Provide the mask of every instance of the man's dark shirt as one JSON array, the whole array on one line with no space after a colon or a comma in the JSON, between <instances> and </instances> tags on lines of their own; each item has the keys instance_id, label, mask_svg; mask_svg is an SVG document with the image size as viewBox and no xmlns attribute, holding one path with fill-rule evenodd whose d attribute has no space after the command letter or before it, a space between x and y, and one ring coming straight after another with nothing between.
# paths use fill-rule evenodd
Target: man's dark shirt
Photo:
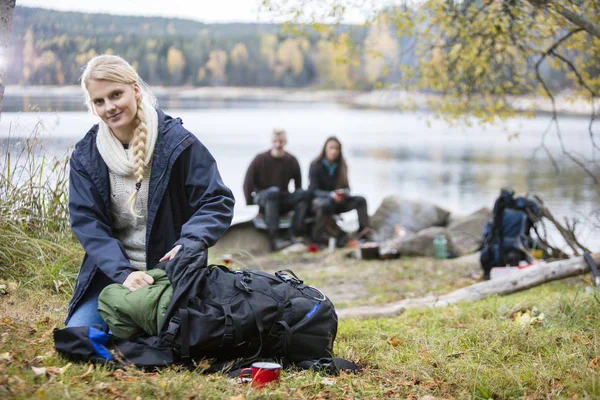
<instances>
[{"instance_id":1,"label":"man's dark shirt","mask_svg":"<svg viewBox=\"0 0 600 400\"><path fill-rule=\"evenodd\" d=\"M272 156L269 149L268 151L258 154L251 163L247 171L244 183L244 194L248 205L254 204L252 194L273 186L278 187L282 193L287 193L290 180L294 180L295 188L297 190L301 188L302 184L301 170L297 159L286 151L282 157L277 158Z\"/></svg>"}]
</instances>

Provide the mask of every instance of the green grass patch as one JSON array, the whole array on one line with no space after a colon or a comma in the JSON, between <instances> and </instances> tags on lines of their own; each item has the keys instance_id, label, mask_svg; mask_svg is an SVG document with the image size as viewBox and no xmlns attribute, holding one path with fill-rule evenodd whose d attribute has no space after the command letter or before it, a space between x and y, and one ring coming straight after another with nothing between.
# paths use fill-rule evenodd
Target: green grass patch
<instances>
[{"instance_id":1,"label":"green grass patch","mask_svg":"<svg viewBox=\"0 0 600 400\"><path fill-rule=\"evenodd\" d=\"M597 328L600 322L600 297L590 289L587 276L547 284L518 294L438 309L410 310L395 318L341 321L334 355L360 363L365 367L360 373L329 377L314 372L285 370L279 386L258 392L220 374L205 375L200 367L193 372L174 367L158 371L144 372L133 369L118 371L87 364L71 364L54 352L51 333L53 328L62 326L68 296L58 295L52 286L37 288L23 284L0 298L0 369L0 398L114 398L251 399L268 397L273 399L416 398L427 396L442 398L561 398L565 397L596 398L600 396L600 347ZM307 277L311 284L322 283L330 285L347 275L339 272L348 266L334 268L343 255L320 254L309 259L289 257L287 266ZM402 277L411 282L423 274L423 259L388 261L371 267L382 268L395 278L395 285L413 288L413 283L405 283ZM280 255L254 259L268 270L281 264ZM424 279L416 292L435 292L441 281ZM397 296L393 293L385 297L385 289L366 287L364 292L377 291L383 301ZM524 313L541 317L532 324L522 317ZM357 261L355 267L359 270L370 268L366 263ZM307 269L315 263L325 267L310 273ZM445 262L432 262L433 268L444 268ZM442 285L442 291L452 290L453 284Z\"/></svg>"}]
</instances>

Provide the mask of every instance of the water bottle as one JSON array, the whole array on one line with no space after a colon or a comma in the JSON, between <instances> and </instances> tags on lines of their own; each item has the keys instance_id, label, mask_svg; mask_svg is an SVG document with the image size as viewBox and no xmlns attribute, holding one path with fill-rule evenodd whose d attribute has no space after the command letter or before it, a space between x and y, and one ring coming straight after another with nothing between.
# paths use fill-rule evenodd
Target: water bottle
<instances>
[{"instance_id":1,"label":"water bottle","mask_svg":"<svg viewBox=\"0 0 600 400\"><path fill-rule=\"evenodd\" d=\"M434 253L434 257L437 259L446 259L447 257L447 241L445 237L446 236L441 235L439 236L438 236L433 239Z\"/></svg>"},{"instance_id":2,"label":"water bottle","mask_svg":"<svg viewBox=\"0 0 600 400\"><path fill-rule=\"evenodd\" d=\"M335 250L336 245L336 241L335 237L329 237L328 244L328 251L329 253L333 253Z\"/></svg>"}]
</instances>

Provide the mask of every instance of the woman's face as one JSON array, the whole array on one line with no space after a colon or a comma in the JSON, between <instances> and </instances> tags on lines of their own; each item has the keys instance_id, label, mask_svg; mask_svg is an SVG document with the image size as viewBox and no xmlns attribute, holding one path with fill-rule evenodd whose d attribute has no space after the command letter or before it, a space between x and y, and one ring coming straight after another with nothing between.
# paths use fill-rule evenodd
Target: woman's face
<instances>
[{"instance_id":1,"label":"woman's face","mask_svg":"<svg viewBox=\"0 0 600 400\"><path fill-rule=\"evenodd\" d=\"M325 150L325 154L327 159L329 163L335 162L339 158L340 152L340 146L338 142L334 140L331 140L326 143Z\"/></svg>"},{"instance_id":2,"label":"woman's face","mask_svg":"<svg viewBox=\"0 0 600 400\"><path fill-rule=\"evenodd\" d=\"M101 80L91 79L87 84L87 89L93 106L96 113L111 129L115 134L120 133L127 135L132 134L135 126L132 126L134 118L137 112L137 99L140 95L139 86L136 84L126 84Z\"/></svg>"}]
</instances>

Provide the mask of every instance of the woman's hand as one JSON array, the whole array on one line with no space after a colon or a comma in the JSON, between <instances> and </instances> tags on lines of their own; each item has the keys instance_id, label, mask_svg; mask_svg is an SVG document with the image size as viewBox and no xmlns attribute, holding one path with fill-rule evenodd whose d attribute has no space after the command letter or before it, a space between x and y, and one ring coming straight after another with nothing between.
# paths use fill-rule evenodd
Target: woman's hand
<instances>
[{"instance_id":1,"label":"woman's hand","mask_svg":"<svg viewBox=\"0 0 600 400\"><path fill-rule=\"evenodd\" d=\"M174 247L159 260L161 262L168 261L174 258L182 246L180 245L178 245Z\"/></svg>"},{"instance_id":2,"label":"woman's hand","mask_svg":"<svg viewBox=\"0 0 600 400\"><path fill-rule=\"evenodd\" d=\"M143 271L134 271L128 275L122 285L132 291L148 286L154 283L154 279Z\"/></svg>"}]
</instances>

